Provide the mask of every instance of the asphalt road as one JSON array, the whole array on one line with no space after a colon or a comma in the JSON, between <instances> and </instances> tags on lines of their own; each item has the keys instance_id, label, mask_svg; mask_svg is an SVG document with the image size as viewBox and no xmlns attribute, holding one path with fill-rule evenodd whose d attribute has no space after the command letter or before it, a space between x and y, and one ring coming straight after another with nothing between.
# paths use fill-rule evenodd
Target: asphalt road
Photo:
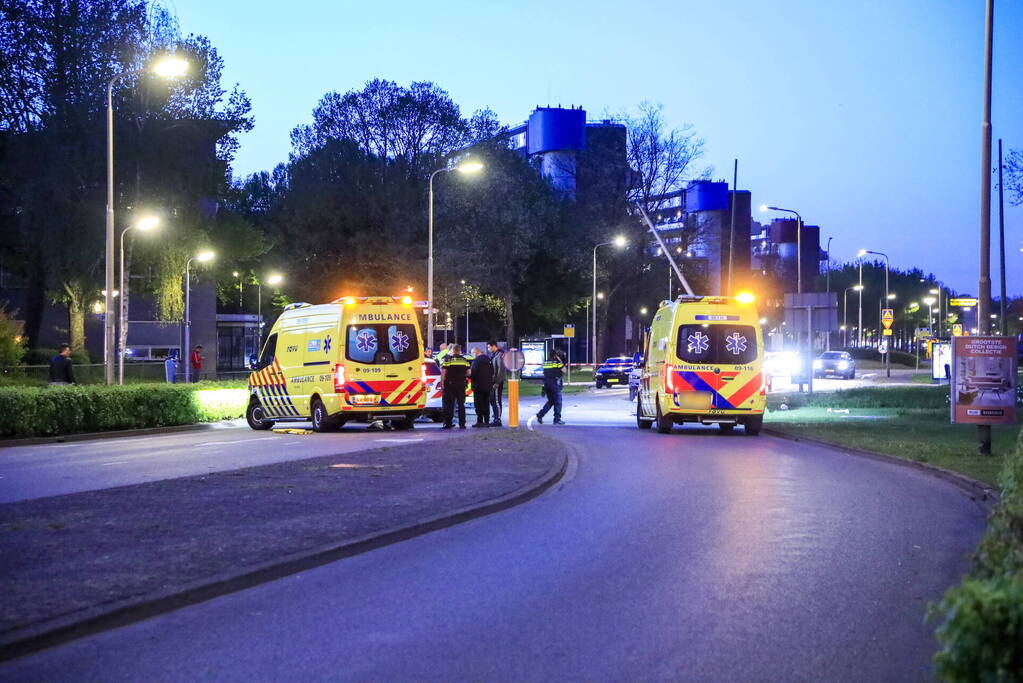
<instances>
[{"instance_id":1,"label":"asphalt road","mask_svg":"<svg viewBox=\"0 0 1023 683\"><path fill-rule=\"evenodd\" d=\"M98 489L273 463L396 445L409 441L446 438L449 434L419 423L413 432L369 430L365 425L350 425L336 433L308 435L278 434L268 431L253 431L242 421L217 424L208 429L141 436L0 448L0 503ZM280 427L306 427L306 423L286 423Z\"/></svg>"},{"instance_id":2,"label":"asphalt road","mask_svg":"<svg viewBox=\"0 0 1023 683\"><path fill-rule=\"evenodd\" d=\"M4 680L535 680L539 679L860 680L927 680L934 641L924 618L926 606L958 578L984 527L985 513L955 487L915 470L766 436L723 435L712 429L678 430L669 436L636 429L620 390L566 400L566 427L536 426L574 445L578 461L564 481L539 499L510 510L27 657L0 667Z\"/></svg>"}]
</instances>

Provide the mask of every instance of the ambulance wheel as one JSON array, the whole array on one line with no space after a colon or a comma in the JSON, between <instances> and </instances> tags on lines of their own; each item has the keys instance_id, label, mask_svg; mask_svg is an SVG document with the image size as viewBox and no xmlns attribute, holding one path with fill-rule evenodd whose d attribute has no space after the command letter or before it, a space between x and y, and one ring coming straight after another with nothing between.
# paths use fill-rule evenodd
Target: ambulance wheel
<instances>
[{"instance_id":1,"label":"ambulance wheel","mask_svg":"<svg viewBox=\"0 0 1023 683\"><path fill-rule=\"evenodd\" d=\"M246 420L251 429L256 430L268 430L272 428L274 424L273 420L268 419L262 406L255 400L251 400L246 411Z\"/></svg>"},{"instance_id":2,"label":"ambulance wheel","mask_svg":"<svg viewBox=\"0 0 1023 683\"><path fill-rule=\"evenodd\" d=\"M761 430L763 423L763 416L753 417L747 419L744 425L746 436L758 436Z\"/></svg>"},{"instance_id":3,"label":"ambulance wheel","mask_svg":"<svg viewBox=\"0 0 1023 683\"><path fill-rule=\"evenodd\" d=\"M643 416L642 401L641 397L639 397L636 402L636 411L637 427L641 429L648 429L653 425L654 420Z\"/></svg>"},{"instance_id":4,"label":"ambulance wheel","mask_svg":"<svg viewBox=\"0 0 1023 683\"><path fill-rule=\"evenodd\" d=\"M718 423L719 428L721 432L727 434L732 432L736 424L728 423Z\"/></svg>"},{"instance_id":5,"label":"ambulance wheel","mask_svg":"<svg viewBox=\"0 0 1023 683\"><path fill-rule=\"evenodd\" d=\"M670 416L664 416L661 411L659 400L655 399L656 411L656 424L658 433L667 434L671 432L674 423Z\"/></svg>"},{"instance_id":6,"label":"ambulance wheel","mask_svg":"<svg viewBox=\"0 0 1023 683\"><path fill-rule=\"evenodd\" d=\"M311 409L311 419L313 431L321 433L333 431L337 429L337 424L329 415L323 403L318 397L312 400Z\"/></svg>"}]
</instances>

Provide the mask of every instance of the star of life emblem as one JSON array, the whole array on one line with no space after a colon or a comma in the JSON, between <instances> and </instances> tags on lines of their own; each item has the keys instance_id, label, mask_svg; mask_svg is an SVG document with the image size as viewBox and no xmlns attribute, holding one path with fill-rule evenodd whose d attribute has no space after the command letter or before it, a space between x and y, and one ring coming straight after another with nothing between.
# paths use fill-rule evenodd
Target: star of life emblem
<instances>
[{"instance_id":1,"label":"star of life emblem","mask_svg":"<svg viewBox=\"0 0 1023 683\"><path fill-rule=\"evenodd\" d=\"M377 340L375 335L370 331L364 330L359 332L356 338L356 344L358 349L363 352L369 352L374 351L377 347Z\"/></svg>"},{"instance_id":2,"label":"star of life emblem","mask_svg":"<svg viewBox=\"0 0 1023 683\"><path fill-rule=\"evenodd\" d=\"M406 351L409 346L409 337L401 331L397 331L390 339L392 348L399 353Z\"/></svg>"},{"instance_id":3,"label":"star of life emblem","mask_svg":"<svg viewBox=\"0 0 1023 683\"><path fill-rule=\"evenodd\" d=\"M688 337L688 352L690 353L703 354L708 350L710 341L708 336L700 331L698 331Z\"/></svg>"},{"instance_id":4,"label":"star of life emblem","mask_svg":"<svg viewBox=\"0 0 1023 683\"><path fill-rule=\"evenodd\" d=\"M731 354L738 355L746 351L747 347L747 340L745 336L737 332L736 332L726 337L726 348Z\"/></svg>"}]
</instances>

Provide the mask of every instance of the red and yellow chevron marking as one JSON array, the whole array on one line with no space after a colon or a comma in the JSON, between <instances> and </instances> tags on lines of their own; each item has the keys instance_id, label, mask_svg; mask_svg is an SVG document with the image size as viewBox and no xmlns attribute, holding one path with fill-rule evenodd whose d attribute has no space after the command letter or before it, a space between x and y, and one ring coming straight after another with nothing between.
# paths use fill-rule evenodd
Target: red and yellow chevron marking
<instances>
[{"instance_id":1,"label":"red and yellow chevron marking","mask_svg":"<svg viewBox=\"0 0 1023 683\"><path fill-rule=\"evenodd\" d=\"M346 382L345 391L347 395L380 394L380 405L402 405L425 404L425 395L423 382L419 378L404 380L381 380L377 381L359 380Z\"/></svg>"},{"instance_id":2,"label":"red and yellow chevron marking","mask_svg":"<svg viewBox=\"0 0 1023 683\"><path fill-rule=\"evenodd\" d=\"M757 371L743 381L736 381L740 374L747 374L736 371L716 373L709 371L676 370L672 379L674 392L693 391L710 391L713 395L713 408L738 410L752 396L764 387L764 376L762 371Z\"/></svg>"}]
</instances>

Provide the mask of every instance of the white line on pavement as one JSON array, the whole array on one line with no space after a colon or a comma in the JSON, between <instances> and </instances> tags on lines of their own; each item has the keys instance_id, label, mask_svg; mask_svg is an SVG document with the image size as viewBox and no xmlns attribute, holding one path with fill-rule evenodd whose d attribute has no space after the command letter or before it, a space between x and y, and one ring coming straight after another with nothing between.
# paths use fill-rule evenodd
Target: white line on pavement
<instances>
[{"instance_id":1,"label":"white line on pavement","mask_svg":"<svg viewBox=\"0 0 1023 683\"><path fill-rule=\"evenodd\" d=\"M416 442L422 441L425 439L420 437L421 438L406 438L402 439L394 438L383 438L374 440L378 442L403 443Z\"/></svg>"},{"instance_id":2,"label":"white line on pavement","mask_svg":"<svg viewBox=\"0 0 1023 683\"><path fill-rule=\"evenodd\" d=\"M117 465L122 464L126 464L130 461L111 461L113 462L100 463L101 466Z\"/></svg>"}]
</instances>

